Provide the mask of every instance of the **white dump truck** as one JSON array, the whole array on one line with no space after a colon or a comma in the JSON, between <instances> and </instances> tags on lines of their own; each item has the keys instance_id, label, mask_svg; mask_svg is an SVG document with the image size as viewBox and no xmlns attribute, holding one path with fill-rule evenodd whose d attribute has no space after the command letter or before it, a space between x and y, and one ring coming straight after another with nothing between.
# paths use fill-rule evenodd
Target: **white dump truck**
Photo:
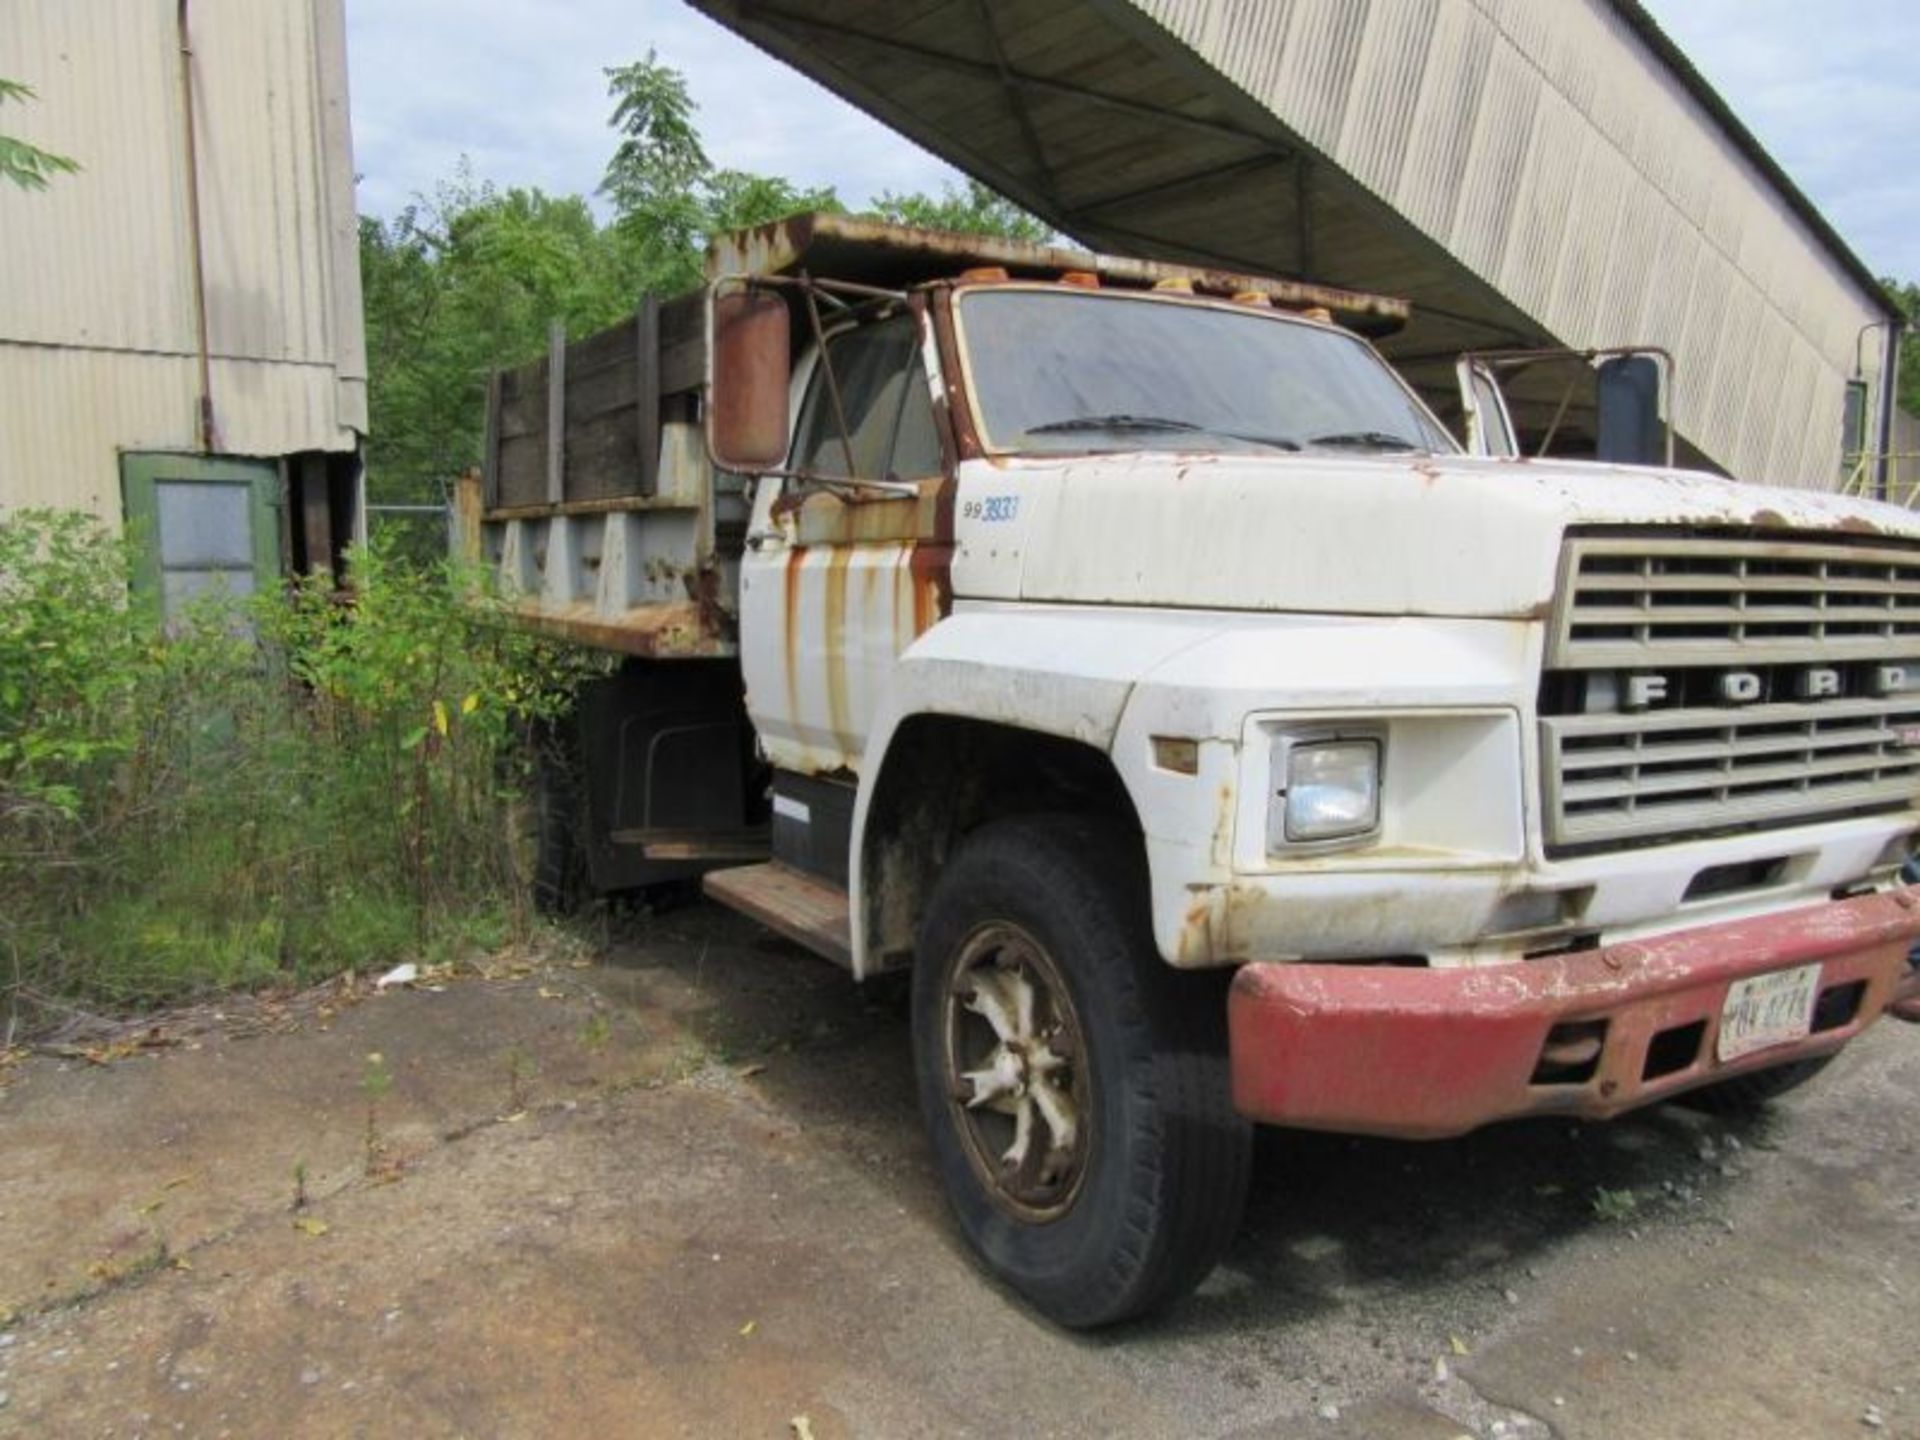
<instances>
[{"instance_id":1,"label":"white dump truck","mask_svg":"<svg viewBox=\"0 0 1920 1440\"><path fill-rule=\"evenodd\" d=\"M862 976L911 968L914 1064L934 1161L960 1227L991 1271L1059 1323L1096 1326L1148 1311L1198 1284L1236 1231L1254 1123L1405 1137L1450 1137L1511 1116L1603 1117L1672 1097L1751 1105L1804 1080L1882 1014L1920 1008L1915 897L1899 880L1920 820L1920 518L1883 505L1648 466L1471 456L1364 338L1405 322L1403 303L1310 285L817 216L728 237L712 249L709 286L495 379L486 468L464 494L462 540L494 568L528 624L628 658L588 690L541 765L539 887L549 903L703 874L706 893ZM1486 365L1464 367L1478 435L1508 427Z\"/></svg>"}]
</instances>

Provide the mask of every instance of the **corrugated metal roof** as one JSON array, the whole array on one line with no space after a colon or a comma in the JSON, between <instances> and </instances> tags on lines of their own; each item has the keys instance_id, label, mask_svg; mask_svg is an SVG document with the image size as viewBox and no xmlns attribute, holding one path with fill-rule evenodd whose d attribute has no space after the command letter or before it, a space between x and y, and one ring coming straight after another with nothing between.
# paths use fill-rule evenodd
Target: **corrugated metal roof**
<instances>
[{"instance_id":1,"label":"corrugated metal roof","mask_svg":"<svg viewBox=\"0 0 1920 1440\"><path fill-rule=\"evenodd\" d=\"M1863 263L1817 207L1779 165L1732 108L1638 0L1608 0L1632 28L1688 88L1696 100L1726 132L1750 163L1760 170L1859 285L1878 299L1888 317L1903 318L1902 310L1872 270Z\"/></svg>"},{"instance_id":2,"label":"corrugated metal roof","mask_svg":"<svg viewBox=\"0 0 1920 1440\"><path fill-rule=\"evenodd\" d=\"M1842 401L1858 326L1881 317L1886 298L1753 144L1696 76L1677 70L1636 6L1605 0L1040 0L954 0L883 5L871 0L693 0L696 5L1096 248L1292 275L1413 298L1414 322L1384 348L1435 396L1447 386L1454 351L1509 343L1662 344L1677 356L1676 420L1682 439L1719 466L1759 480L1829 485L1837 472Z\"/></svg>"}]
</instances>

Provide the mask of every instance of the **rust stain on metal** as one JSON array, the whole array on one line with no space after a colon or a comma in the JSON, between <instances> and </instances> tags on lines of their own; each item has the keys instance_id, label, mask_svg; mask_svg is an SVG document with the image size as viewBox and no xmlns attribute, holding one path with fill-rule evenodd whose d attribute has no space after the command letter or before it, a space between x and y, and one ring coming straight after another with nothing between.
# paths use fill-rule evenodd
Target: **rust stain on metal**
<instances>
[{"instance_id":1,"label":"rust stain on metal","mask_svg":"<svg viewBox=\"0 0 1920 1440\"><path fill-rule=\"evenodd\" d=\"M932 539L936 542L950 546L955 541L958 481L951 474L937 482L934 495Z\"/></svg>"},{"instance_id":2,"label":"rust stain on metal","mask_svg":"<svg viewBox=\"0 0 1920 1440\"><path fill-rule=\"evenodd\" d=\"M787 483L774 498L769 513L776 521L797 513L806 500L808 493L802 486Z\"/></svg>"},{"instance_id":3,"label":"rust stain on metal","mask_svg":"<svg viewBox=\"0 0 1920 1440\"><path fill-rule=\"evenodd\" d=\"M945 390L950 401L946 408L950 434L942 443L951 453L950 465L956 466L960 460L979 458L985 454L985 447L973 423L973 413L968 391L965 366L960 355L953 327L953 297L950 289L938 295L940 323L934 327Z\"/></svg>"},{"instance_id":4,"label":"rust stain on metal","mask_svg":"<svg viewBox=\"0 0 1920 1440\"><path fill-rule=\"evenodd\" d=\"M1089 252L977 235L965 235L837 215L811 214L720 236L708 250L708 275L790 273L806 267L820 273L831 269L821 261L834 249L853 246L872 253L868 262L890 283L903 287L951 278L970 268L999 267L1014 276L1053 278L1072 271L1094 274L1106 285L1150 288L1165 280L1184 280L1197 292L1221 296L1255 294L1293 310L1320 308L1364 322L1383 322L1395 328L1405 324L1412 310L1405 299L1274 277Z\"/></svg>"},{"instance_id":5,"label":"rust stain on metal","mask_svg":"<svg viewBox=\"0 0 1920 1440\"><path fill-rule=\"evenodd\" d=\"M892 571L889 597L890 611L890 624L896 655L904 650L917 635L903 630L904 616L911 613L911 559L915 546L907 545L897 556Z\"/></svg>"},{"instance_id":6,"label":"rust stain on metal","mask_svg":"<svg viewBox=\"0 0 1920 1440\"><path fill-rule=\"evenodd\" d=\"M1232 785L1224 783L1218 787L1216 795L1216 811L1212 837L1211 858L1216 867L1229 868L1232 862L1232 846L1235 818L1235 795Z\"/></svg>"},{"instance_id":7,"label":"rust stain on metal","mask_svg":"<svg viewBox=\"0 0 1920 1440\"><path fill-rule=\"evenodd\" d=\"M726 608L721 597L721 578L717 570L709 568L685 573L682 577L684 587L697 609L703 625L713 633L733 638L737 635L737 619Z\"/></svg>"},{"instance_id":8,"label":"rust stain on metal","mask_svg":"<svg viewBox=\"0 0 1920 1440\"><path fill-rule=\"evenodd\" d=\"M829 551L825 590L823 655L829 724L843 755L851 754L848 695L848 629L847 625L848 571L851 553L847 547L835 547Z\"/></svg>"},{"instance_id":9,"label":"rust stain on metal","mask_svg":"<svg viewBox=\"0 0 1920 1440\"><path fill-rule=\"evenodd\" d=\"M717 631L707 624L700 605L692 602L637 606L621 619L607 620L586 602L556 609L540 606L537 602L521 604L514 611L516 621L536 631L594 647L644 657L660 658L681 657L705 658L731 656L738 648L729 634Z\"/></svg>"},{"instance_id":10,"label":"rust stain on metal","mask_svg":"<svg viewBox=\"0 0 1920 1440\"><path fill-rule=\"evenodd\" d=\"M1196 968L1210 965L1215 961L1217 948L1214 933L1214 889L1207 887L1199 889L1184 911L1178 939L1176 964L1184 968Z\"/></svg>"},{"instance_id":11,"label":"rust stain on metal","mask_svg":"<svg viewBox=\"0 0 1920 1440\"><path fill-rule=\"evenodd\" d=\"M801 571L807 553L801 549L791 549L787 554L783 568L784 604L782 611L782 671L789 716L797 716L800 712L798 683Z\"/></svg>"},{"instance_id":12,"label":"rust stain on metal","mask_svg":"<svg viewBox=\"0 0 1920 1440\"><path fill-rule=\"evenodd\" d=\"M934 542L914 545L908 558L912 584L915 635L923 634L952 611L951 567L954 547L951 543Z\"/></svg>"},{"instance_id":13,"label":"rust stain on metal","mask_svg":"<svg viewBox=\"0 0 1920 1440\"><path fill-rule=\"evenodd\" d=\"M1883 527L1872 521L1857 515L1848 515L1840 520L1835 528L1843 532L1874 535L1879 535L1887 533Z\"/></svg>"}]
</instances>

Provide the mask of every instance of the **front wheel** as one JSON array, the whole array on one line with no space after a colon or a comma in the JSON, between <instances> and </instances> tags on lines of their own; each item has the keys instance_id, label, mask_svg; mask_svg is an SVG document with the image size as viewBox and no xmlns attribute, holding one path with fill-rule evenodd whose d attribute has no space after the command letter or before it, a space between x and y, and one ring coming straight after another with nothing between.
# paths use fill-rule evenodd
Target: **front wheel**
<instances>
[{"instance_id":1,"label":"front wheel","mask_svg":"<svg viewBox=\"0 0 1920 1440\"><path fill-rule=\"evenodd\" d=\"M945 869L923 922L913 984L913 1035L920 1099L938 1172L963 1233L993 1272L1059 1324L1088 1328L1144 1314L1187 1293L1212 1269L1237 1229L1247 1184L1252 1130L1231 1106L1226 1053L1225 974L1185 974L1166 967L1151 943L1144 862L1106 826L1072 816L1002 821L970 835Z\"/></svg>"}]
</instances>

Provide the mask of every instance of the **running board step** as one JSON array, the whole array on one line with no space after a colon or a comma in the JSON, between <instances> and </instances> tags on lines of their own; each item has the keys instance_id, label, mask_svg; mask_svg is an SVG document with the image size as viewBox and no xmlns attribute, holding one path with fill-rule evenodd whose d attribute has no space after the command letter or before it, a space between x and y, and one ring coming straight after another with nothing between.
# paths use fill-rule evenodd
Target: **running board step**
<instances>
[{"instance_id":1,"label":"running board step","mask_svg":"<svg viewBox=\"0 0 1920 1440\"><path fill-rule=\"evenodd\" d=\"M848 893L837 886L777 862L707 872L702 884L706 893L717 901L748 916L793 941L841 965L851 969L850 906Z\"/></svg>"},{"instance_id":2,"label":"running board step","mask_svg":"<svg viewBox=\"0 0 1920 1440\"><path fill-rule=\"evenodd\" d=\"M647 829L616 830L609 833L609 842L615 845L637 847L648 860L746 862L766 859L770 852L770 832L767 826L734 831Z\"/></svg>"}]
</instances>

